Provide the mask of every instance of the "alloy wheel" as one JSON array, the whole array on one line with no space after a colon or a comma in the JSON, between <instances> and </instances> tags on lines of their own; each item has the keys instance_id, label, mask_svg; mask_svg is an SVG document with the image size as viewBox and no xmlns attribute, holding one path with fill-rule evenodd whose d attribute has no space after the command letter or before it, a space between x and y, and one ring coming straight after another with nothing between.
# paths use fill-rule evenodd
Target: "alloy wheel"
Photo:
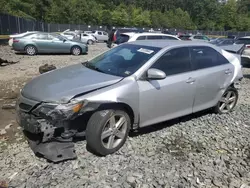
<instances>
[{"instance_id":1,"label":"alloy wheel","mask_svg":"<svg viewBox=\"0 0 250 188\"><path fill-rule=\"evenodd\" d=\"M236 93L230 90L226 92L225 92L220 101L220 103L219 108L222 113L226 113L232 110L234 107L237 101L237 97Z\"/></svg>"},{"instance_id":2,"label":"alloy wheel","mask_svg":"<svg viewBox=\"0 0 250 188\"><path fill-rule=\"evenodd\" d=\"M120 115L114 115L109 118L104 127L102 131L101 136L102 145L107 149L113 149L119 145L125 138L128 124L125 116L118 114Z\"/></svg>"},{"instance_id":3,"label":"alloy wheel","mask_svg":"<svg viewBox=\"0 0 250 188\"><path fill-rule=\"evenodd\" d=\"M74 49L72 50L74 55L80 55L81 51L79 48L75 47L76 48L72 48Z\"/></svg>"},{"instance_id":4,"label":"alloy wheel","mask_svg":"<svg viewBox=\"0 0 250 188\"><path fill-rule=\"evenodd\" d=\"M37 52L36 51L35 47L31 46L28 46L26 50L27 54L29 55L33 55Z\"/></svg>"}]
</instances>

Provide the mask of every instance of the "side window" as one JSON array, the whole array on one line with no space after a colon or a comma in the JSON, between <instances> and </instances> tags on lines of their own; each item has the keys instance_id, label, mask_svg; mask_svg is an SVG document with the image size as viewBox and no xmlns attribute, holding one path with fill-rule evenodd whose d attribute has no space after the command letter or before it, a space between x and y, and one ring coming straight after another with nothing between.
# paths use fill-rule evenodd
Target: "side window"
<instances>
[{"instance_id":1,"label":"side window","mask_svg":"<svg viewBox=\"0 0 250 188\"><path fill-rule=\"evenodd\" d=\"M147 36L147 39L150 40L155 40L162 39L162 36L152 35L154 36Z\"/></svg>"},{"instance_id":2,"label":"side window","mask_svg":"<svg viewBox=\"0 0 250 188\"><path fill-rule=\"evenodd\" d=\"M191 50L191 60L194 65L195 69L201 69L208 68L225 64L229 63L225 57L215 50L209 47L205 47L192 47Z\"/></svg>"},{"instance_id":3,"label":"side window","mask_svg":"<svg viewBox=\"0 0 250 188\"><path fill-rule=\"evenodd\" d=\"M103 31L103 35L108 35L108 33L104 32Z\"/></svg>"},{"instance_id":4,"label":"side window","mask_svg":"<svg viewBox=\"0 0 250 188\"><path fill-rule=\"evenodd\" d=\"M164 71L167 76L182 73L184 73L192 70L190 60L189 50L188 47L181 47L183 48L179 48L173 49L167 52L156 61L151 68L155 68Z\"/></svg>"},{"instance_id":5,"label":"side window","mask_svg":"<svg viewBox=\"0 0 250 188\"><path fill-rule=\"evenodd\" d=\"M38 35L34 38L41 40L48 40L48 35L46 34L36 34Z\"/></svg>"},{"instance_id":6,"label":"side window","mask_svg":"<svg viewBox=\"0 0 250 188\"><path fill-rule=\"evenodd\" d=\"M169 40L179 40L177 38L169 36L162 36L162 39Z\"/></svg>"},{"instance_id":7,"label":"side window","mask_svg":"<svg viewBox=\"0 0 250 188\"><path fill-rule=\"evenodd\" d=\"M135 40L146 40L146 36L140 36Z\"/></svg>"},{"instance_id":8,"label":"side window","mask_svg":"<svg viewBox=\"0 0 250 188\"><path fill-rule=\"evenodd\" d=\"M102 35L102 32L98 32L98 35Z\"/></svg>"}]
</instances>

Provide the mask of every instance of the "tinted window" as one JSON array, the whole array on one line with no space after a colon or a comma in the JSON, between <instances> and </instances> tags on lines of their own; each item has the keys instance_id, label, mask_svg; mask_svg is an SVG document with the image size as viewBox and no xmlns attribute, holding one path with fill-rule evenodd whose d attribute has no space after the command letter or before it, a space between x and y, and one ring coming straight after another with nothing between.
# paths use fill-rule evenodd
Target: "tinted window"
<instances>
[{"instance_id":1,"label":"tinted window","mask_svg":"<svg viewBox=\"0 0 250 188\"><path fill-rule=\"evenodd\" d=\"M102 35L102 32L98 32L98 35Z\"/></svg>"},{"instance_id":2,"label":"tinted window","mask_svg":"<svg viewBox=\"0 0 250 188\"><path fill-rule=\"evenodd\" d=\"M135 40L146 40L146 36L140 36Z\"/></svg>"},{"instance_id":3,"label":"tinted window","mask_svg":"<svg viewBox=\"0 0 250 188\"><path fill-rule=\"evenodd\" d=\"M203 39L203 36L194 36L194 39Z\"/></svg>"},{"instance_id":4,"label":"tinted window","mask_svg":"<svg viewBox=\"0 0 250 188\"><path fill-rule=\"evenodd\" d=\"M186 72L191 71L191 65L190 60L189 49L186 47L181 48L173 49L164 54L163 56L158 59L152 67L152 68L156 68L165 72L167 76Z\"/></svg>"},{"instance_id":5,"label":"tinted window","mask_svg":"<svg viewBox=\"0 0 250 188\"><path fill-rule=\"evenodd\" d=\"M48 40L48 35L46 34L37 34L35 38L41 40Z\"/></svg>"},{"instance_id":6,"label":"tinted window","mask_svg":"<svg viewBox=\"0 0 250 188\"><path fill-rule=\"evenodd\" d=\"M195 67L195 69L201 69L208 68L225 64L229 63L225 57L215 50L209 47L192 47L191 50L191 60Z\"/></svg>"},{"instance_id":7,"label":"tinted window","mask_svg":"<svg viewBox=\"0 0 250 188\"><path fill-rule=\"evenodd\" d=\"M88 68L107 74L115 75L119 76L124 77L128 76L132 74L136 71L143 65L161 49L161 48L129 44L123 44L104 53L91 60L87 63L84 65Z\"/></svg>"},{"instance_id":8,"label":"tinted window","mask_svg":"<svg viewBox=\"0 0 250 188\"><path fill-rule=\"evenodd\" d=\"M129 40L129 36L127 35L121 34L114 43L117 44L119 44L127 42Z\"/></svg>"},{"instance_id":9,"label":"tinted window","mask_svg":"<svg viewBox=\"0 0 250 188\"><path fill-rule=\"evenodd\" d=\"M162 39L162 36L147 36L148 41L149 40L153 40Z\"/></svg>"},{"instance_id":10,"label":"tinted window","mask_svg":"<svg viewBox=\"0 0 250 188\"><path fill-rule=\"evenodd\" d=\"M175 38L176 37L166 36L162 36L162 39L169 40L179 40Z\"/></svg>"}]
</instances>

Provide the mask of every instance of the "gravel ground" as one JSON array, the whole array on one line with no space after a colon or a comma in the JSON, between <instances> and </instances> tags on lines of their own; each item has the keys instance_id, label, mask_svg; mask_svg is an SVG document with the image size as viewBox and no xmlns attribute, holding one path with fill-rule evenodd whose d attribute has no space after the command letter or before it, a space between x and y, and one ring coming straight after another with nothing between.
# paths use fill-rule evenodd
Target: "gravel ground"
<instances>
[{"instance_id":1,"label":"gravel ground","mask_svg":"<svg viewBox=\"0 0 250 188\"><path fill-rule=\"evenodd\" d=\"M83 187L104 188L113 187L117 188L122 187L126 188L133 187L142 188L159 187L172 187L176 188L193 187L215 187L246 188L250 188L250 121L249 117L250 107L250 68L244 68L244 79L238 87L240 96L238 104L234 111L230 114L220 115L216 115L209 112L203 112L145 128L131 134L123 148L115 154L105 157L98 157L90 153L86 149L86 143L84 140L76 143L76 148L78 159L57 164L49 163L43 159L35 157L28 145L22 138L22 135L15 125L14 120L14 115L8 114L7 116L12 119L0 121L0 125L6 123L1 127L5 127L7 134L0 137L0 181L6 181L10 186L23 188L50 187ZM0 47L1 53L7 53L12 58L20 58L20 62L16 64L4 67L0 67L0 79L2 82L2 95L8 93L9 98L15 89L21 86L25 81L38 74L38 67L45 63L52 63L58 67L62 67L74 63L81 61L106 49L102 43L91 47L88 55L77 57L65 55L59 56L44 55L32 57L13 54L8 47ZM4 117L7 112L2 112L0 118ZM2 101L10 101L15 99L2 99Z\"/></svg>"}]
</instances>

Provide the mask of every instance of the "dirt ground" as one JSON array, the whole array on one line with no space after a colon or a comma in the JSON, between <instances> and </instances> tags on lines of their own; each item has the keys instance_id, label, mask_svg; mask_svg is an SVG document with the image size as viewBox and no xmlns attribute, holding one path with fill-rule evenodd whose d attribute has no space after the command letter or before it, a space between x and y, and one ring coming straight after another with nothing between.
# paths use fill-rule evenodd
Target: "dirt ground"
<instances>
[{"instance_id":1,"label":"dirt ground","mask_svg":"<svg viewBox=\"0 0 250 188\"><path fill-rule=\"evenodd\" d=\"M14 135L18 132L18 128L17 124L15 120L15 109L2 109L3 106L7 104L8 105L14 106L14 105L22 87L30 80L35 77L39 75L39 67L45 64L54 65L58 68L77 63L83 62L99 54L108 49L104 43L99 43L94 45L89 46L89 51L87 55L76 56L61 54L53 55L47 54L32 56L28 56L24 54L16 53L8 46L0 46L0 58L5 60L17 62L18 63L5 66L0 66L0 130L6 127L11 127L7 129L7 134L4 135L5 138L11 141ZM0 138L4 136L0 134Z\"/></svg>"}]
</instances>

